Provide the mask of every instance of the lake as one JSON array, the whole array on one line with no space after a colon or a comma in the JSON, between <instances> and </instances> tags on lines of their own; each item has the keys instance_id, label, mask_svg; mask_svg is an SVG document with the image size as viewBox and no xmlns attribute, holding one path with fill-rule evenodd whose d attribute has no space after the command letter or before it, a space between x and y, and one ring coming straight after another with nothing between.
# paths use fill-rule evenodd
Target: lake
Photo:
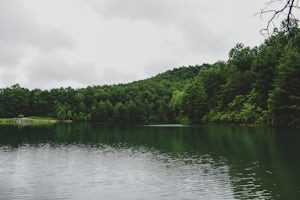
<instances>
[{"instance_id":1,"label":"lake","mask_svg":"<svg viewBox=\"0 0 300 200\"><path fill-rule=\"evenodd\" d=\"M254 199L300 199L300 130L276 129L261 127L220 126L148 125L127 125L84 123L60 124L45 126L0 126L0 200L19 199L129 199Z\"/></svg>"}]
</instances>

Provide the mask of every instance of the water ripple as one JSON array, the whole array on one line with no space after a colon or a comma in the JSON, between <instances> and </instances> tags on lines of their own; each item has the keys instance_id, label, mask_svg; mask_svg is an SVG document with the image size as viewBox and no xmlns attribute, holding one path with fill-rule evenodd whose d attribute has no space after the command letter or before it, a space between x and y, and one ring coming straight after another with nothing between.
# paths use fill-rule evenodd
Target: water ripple
<instances>
[{"instance_id":1,"label":"water ripple","mask_svg":"<svg viewBox=\"0 0 300 200\"><path fill-rule=\"evenodd\" d=\"M197 199L200 197L204 199L234 199L232 188L228 174L228 167L220 160L217 166L214 160L207 155L196 158L189 157L186 155L181 156L164 153L143 147L119 147L104 145L100 147L96 147L72 145L51 146L50 144L43 144L45 145L33 146L24 145L18 149L10 150L6 148L1 148L1 153L0 174L1 178L0 185L1 190L0 195L0 199L104 199Z\"/></svg>"}]
</instances>

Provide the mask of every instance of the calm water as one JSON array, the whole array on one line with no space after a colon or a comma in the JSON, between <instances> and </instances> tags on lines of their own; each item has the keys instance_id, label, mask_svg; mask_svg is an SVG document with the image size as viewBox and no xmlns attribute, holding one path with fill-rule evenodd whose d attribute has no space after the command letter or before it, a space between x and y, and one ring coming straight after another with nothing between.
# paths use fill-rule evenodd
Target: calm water
<instances>
[{"instance_id":1,"label":"calm water","mask_svg":"<svg viewBox=\"0 0 300 200\"><path fill-rule=\"evenodd\" d=\"M107 125L86 123L88 124L64 124L40 127L28 127L0 126L0 200L13 199L102 199L266 199L300 199L300 130L278 130L267 128L251 128L232 126L177 126Z\"/></svg>"}]
</instances>

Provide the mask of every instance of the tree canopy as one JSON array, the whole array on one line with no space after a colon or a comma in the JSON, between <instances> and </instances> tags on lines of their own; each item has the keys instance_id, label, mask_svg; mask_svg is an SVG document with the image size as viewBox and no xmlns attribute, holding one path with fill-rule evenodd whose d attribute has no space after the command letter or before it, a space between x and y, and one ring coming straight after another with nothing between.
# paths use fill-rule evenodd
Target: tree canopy
<instances>
[{"instance_id":1,"label":"tree canopy","mask_svg":"<svg viewBox=\"0 0 300 200\"><path fill-rule=\"evenodd\" d=\"M10 87L0 89L0 117L15 117L20 115L31 116L48 116L60 119L70 119L81 121L116 122L120 123L131 122L169 122L176 123L180 122L201 123L238 123L267 124L273 126L300 127L300 31L296 22L290 29L289 35L283 29L267 39L260 46L252 48L240 43L230 50L228 61L209 64L176 68L147 79L126 84L95 86L77 89L69 88L59 88L48 90L33 89L29 90L17 84Z\"/></svg>"}]
</instances>

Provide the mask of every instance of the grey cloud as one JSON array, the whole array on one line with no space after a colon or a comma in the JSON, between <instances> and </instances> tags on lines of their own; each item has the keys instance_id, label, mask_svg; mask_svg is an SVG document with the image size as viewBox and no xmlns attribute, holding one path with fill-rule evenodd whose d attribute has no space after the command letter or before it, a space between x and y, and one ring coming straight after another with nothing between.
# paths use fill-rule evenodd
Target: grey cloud
<instances>
[{"instance_id":1,"label":"grey cloud","mask_svg":"<svg viewBox=\"0 0 300 200\"><path fill-rule=\"evenodd\" d=\"M19 73L15 70L9 70L7 69L3 71L0 75L1 84L8 86L10 86L14 84L18 83L17 77L17 73Z\"/></svg>"},{"instance_id":2,"label":"grey cloud","mask_svg":"<svg viewBox=\"0 0 300 200\"><path fill-rule=\"evenodd\" d=\"M23 47L19 47L17 48L14 46L4 42L3 43L0 39L0 68L4 68L11 67L19 62L21 57L26 53L24 48ZM16 67L15 65L14 67Z\"/></svg>"},{"instance_id":3,"label":"grey cloud","mask_svg":"<svg viewBox=\"0 0 300 200\"><path fill-rule=\"evenodd\" d=\"M0 67L10 64L12 65L18 63L22 57L26 54L28 48L36 48L40 51L53 51L57 49L64 48L69 48L74 45L72 41L63 33L58 30L49 29L51 30L42 29L36 21L34 17L31 13L26 11L22 6L21 1L1 0L0 3L0 53L2 54L0 57Z\"/></svg>"},{"instance_id":4,"label":"grey cloud","mask_svg":"<svg viewBox=\"0 0 300 200\"><path fill-rule=\"evenodd\" d=\"M174 16L180 12L180 8L182 4L180 0L163 0L165 1L157 0L125 0L127 1L121 0L105 0L100 3L96 0L93 0L93 5L100 13L102 15L109 18L113 18L118 17L122 18L124 17L128 18L132 20L147 20L164 22L168 22L173 20Z\"/></svg>"},{"instance_id":5,"label":"grey cloud","mask_svg":"<svg viewBox=\"0 0 300 200\"><path fill-rule=\"evenodd\" d=\"M107 18L116 18L134 20L144 20L164 26L169 25L173 26L182 34L188 48L195 51L219 56L226 48L226 43L225 45L226 38L217 33L213 33L206 27L203 24L194 13L193 7L198 6L197 1L169 0L125 0L104 0L100 5L98 1L93 0L93 4L99 14ZM204 8L198 8L199 12ZM209 19L205 19L205 21L209 21Z\"/></svg>"},{"instance_id":6,"label":"grey cloud","mask_svg":"<svg viewBox=\"0 0 300 200\"><path fill-rule=\"evenodd\" d=\"M137 80L138 77L137 76L134 72L120 72L119 70L111 68L104 68L101 72L100 78L100 82L103 83L110 84L114 84L130 82L133 80Z\"/></svg>"},{"instance_id":7,"label":"grey cloud","mask_svg":"<svg viewBox=\"0 0 300 200\"><path fill-rule=\"evenodd\" d=\"M169 59L155 59L157 60L148 61L150 62L146 63L144 68L145 72L151 76L156 75L159 73L165 72L165 71L174 67L179 67L177 63L173 60Z\"/></svg>"},{"instance_id":8,"label":"grey cloud","mask_svg":"<svg viewBox=\"0 0 300 200\"><path fill-rule=\"evenodd\" d=\"M49 56L41 59L32 64L30 69L28 72L28 76L31 82L38 82L40 86L47 82L56 81L60 82L67 81L73 81L78 82L85 85L90 85L99 82L99 78L97 74L96 69L94 65L90 63L80 63L72 64L68 63L59 57Z\"/></svg>"},{"instance_id":9,"label":"grey cloud","mask_svg":"<svg viewBox=\"0 0 300 200\"><path fill-rule=\"evenodd\" d=\"M226 49L227 44L226 43L226 38L217 33L215 33L211 31L198 22L196 21L183 21L178 24L178 26L181 30L186 38L186 42L189 47L190 48L196 51L207 54L212 54L218 56L222 54Z\"/></svg>"}]
</instances>

